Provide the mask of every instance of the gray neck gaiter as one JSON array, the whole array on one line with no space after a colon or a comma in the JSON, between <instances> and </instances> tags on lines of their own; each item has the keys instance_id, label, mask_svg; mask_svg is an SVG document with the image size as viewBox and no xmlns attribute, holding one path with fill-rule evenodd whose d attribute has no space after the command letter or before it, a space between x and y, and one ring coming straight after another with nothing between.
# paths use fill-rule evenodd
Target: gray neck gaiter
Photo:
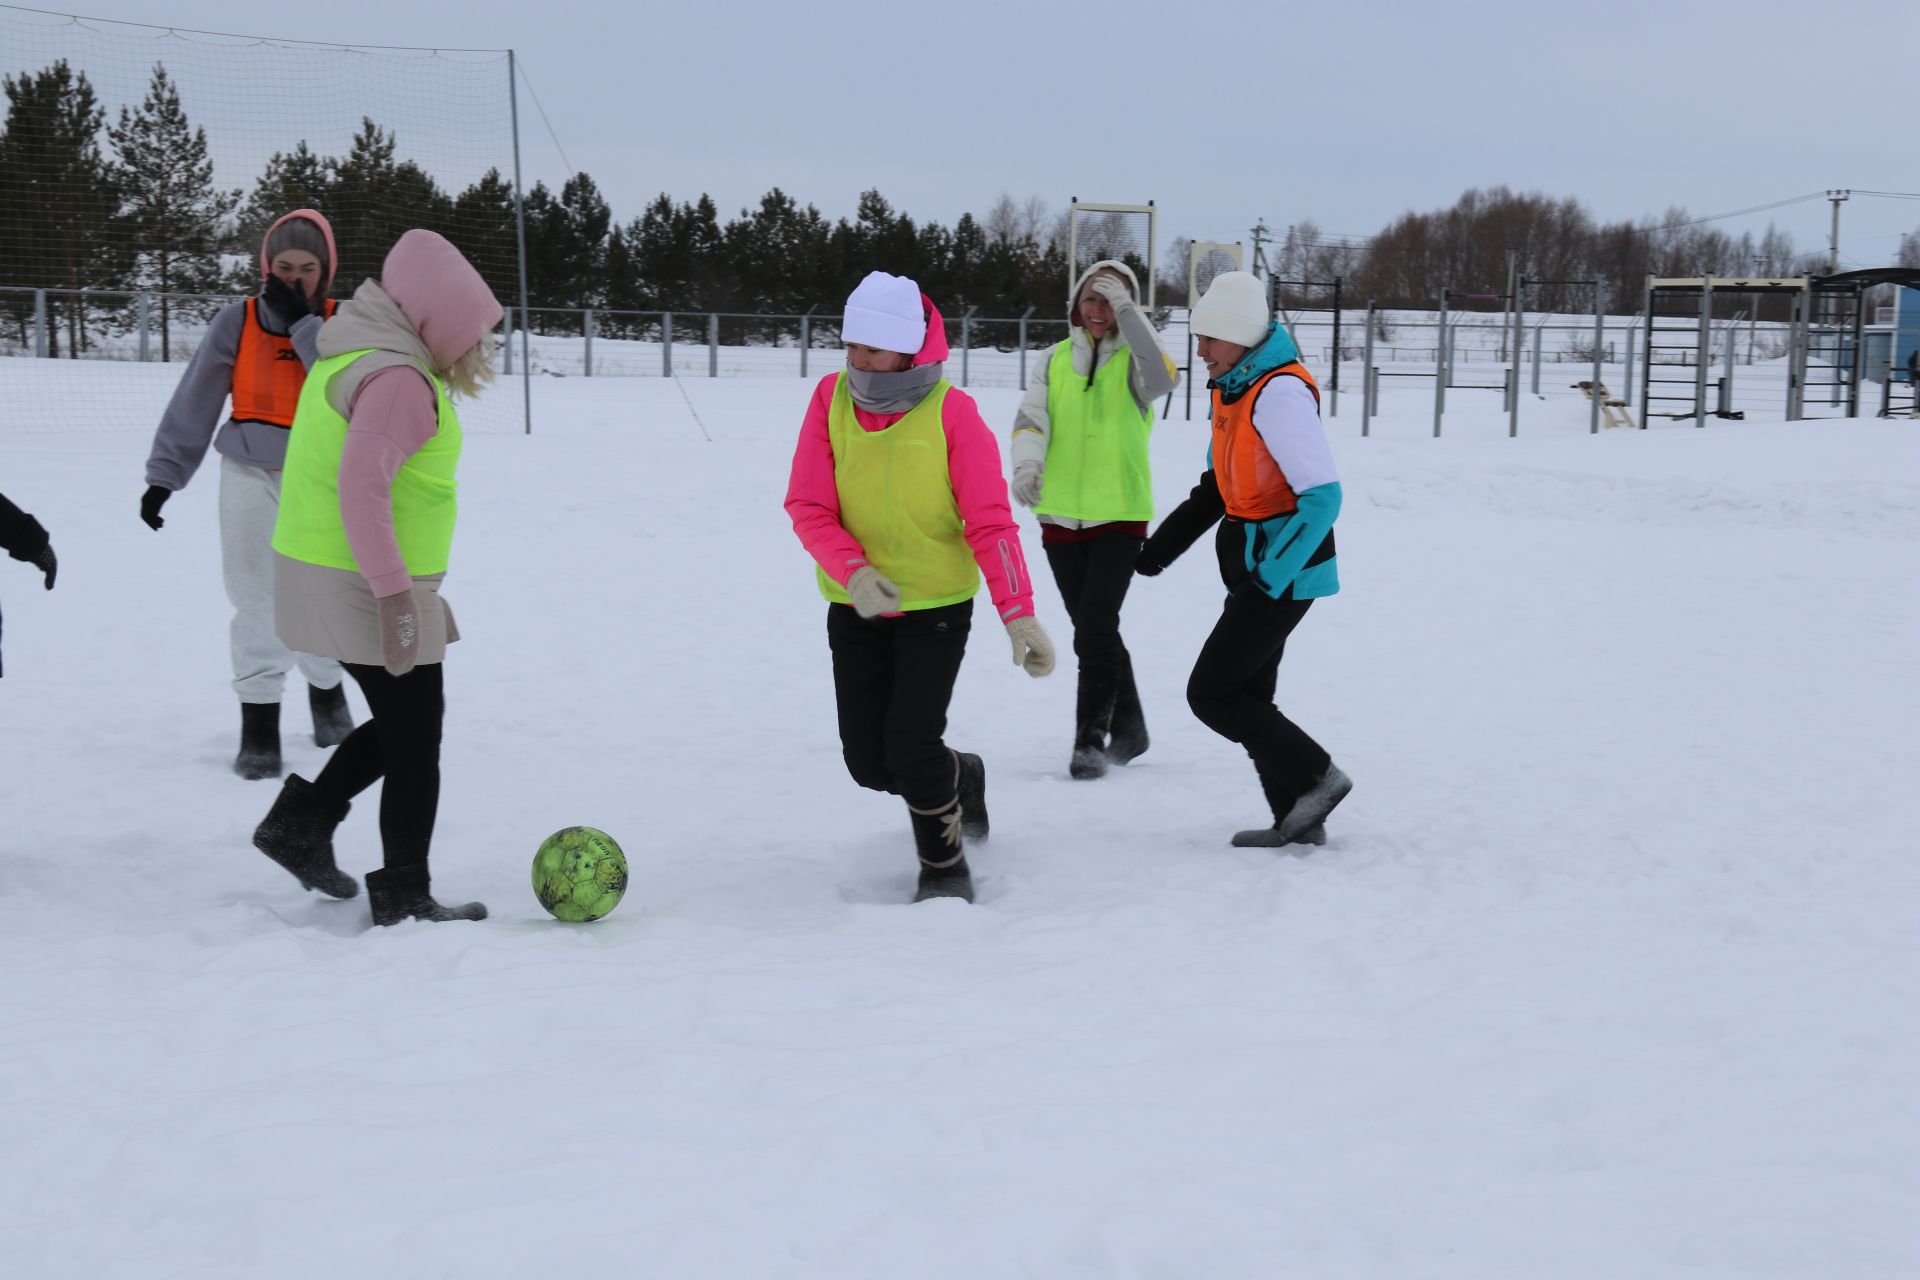
<instances>
[{"instance_id":1,"label":"gray neck gaiter","mask_svg":"<svg viewBox=\"0 0 1920 1280\"><path fill-rule=\"evenodd\" d=\"M849 366L847 372L852 399L859 409L876 413L905 413L920 403L943 376L943 362L934 362L897 372L862 371Z\"/></svg>"}]
</instances>

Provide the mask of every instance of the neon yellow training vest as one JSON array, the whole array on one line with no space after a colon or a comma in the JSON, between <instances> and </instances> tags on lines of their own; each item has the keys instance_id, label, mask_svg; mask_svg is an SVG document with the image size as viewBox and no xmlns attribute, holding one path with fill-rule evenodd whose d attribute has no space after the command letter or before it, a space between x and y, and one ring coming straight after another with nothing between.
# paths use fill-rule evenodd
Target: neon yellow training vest
<instances>
[{"instance_id":1,"label":"neon yellow training vest","mask_svg":"<svg viewBox=\"0 0 1920 1280\"><path fill-rule=\"evenodd\" d=\"M305 563L358 571L341 516L337 481L349 423L327 400L327 388L333 377L370 351L362 350L322 359L311 368L303 386L289 440L272 545L277 552ZM458 514L456 472L464 438L445 383L425 368L439 404L437 433L401 465L392 485L392 508L398 544L410 576L445 573Z\"/></svg>"},{"instance_id":2,"label":"neon yellow training vest","mask_svg":"<svg viewBox=\"0 0 1920 1280\"><path fill-rule=\"evenodd\" d=\"M1150 408L1143 413L1131 392L1131 350L1121 349L1095 371L1091 387L1073 368L1071 339L1057 344L1049 363L1047 408L1050 425L1043 489L1035 512L1092 522L1152 520L1154 514L1148 444L1153 418Z\"/></svg>"},{"instance_id":3,"label":"neon yellow training vest","mask_svg":"<svg viewBox=\"0 0 1920 1280\"><path fill-rule=\"evenodd\" d=\"M967 541L951 483L942 407L951 384L940 380L923 400L898 421L883 430L868 432L857 420L846 373L839 374L828 417L842 525L860 542L872 566L900 587L903 611L925 610L971 599L979 589L980 572ZM829 602L852 603L846 590L816 568L820 591Z\"/></svg>"}]
</instances>

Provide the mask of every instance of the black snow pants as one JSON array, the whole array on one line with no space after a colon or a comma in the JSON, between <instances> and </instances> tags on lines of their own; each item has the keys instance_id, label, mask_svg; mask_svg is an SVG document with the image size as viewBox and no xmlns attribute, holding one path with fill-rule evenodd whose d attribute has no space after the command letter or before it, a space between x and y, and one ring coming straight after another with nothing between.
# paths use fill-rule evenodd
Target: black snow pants
<instances>
[{"instance_id":1,"label":"black snow pants","mask_svg":"<svg viewBox=\"0 0 1920 1280\"><path fill-rule=\"evenodd\" d=\"M1109 729L1118 734L1129 730L1142 717L1130 657L1120 632L1120 613L1134 575L1134 563L1145 540L1119 528L1086 540L1046 544L1046 553L1074 629L1074 650L1078 663L1078 693L1076 707L1076 747L1106 747Z\"/></svg>"},{"instance_id":2,"label":"black snow pants","mask_svg":"<svg viewBox=\"0 0 1920 1280\"><path fill-rule=\"evenodd\" d=\"M1202 649L1189 680L1187 695L1192 712L1212 730L1243 747L1253 762L1276 821L1284 816L1298 797L1313 786L1331 764L1327 751L1274 705L1278 672L1288 637L1309 610L1311 600L1274 600L1249 587L1227 597L1220 619Z\"/></svg>"},{"instance_id":3,"label":"black snow pants","mask_svg":"<svg viewBox=\"0 0 1920 1280\"><path fill-rule=\"evenodd\" d=\"M850 605L829 604L827 622L843 755L850 775L862 787L898 795L917 810L930 811L946 806L956 795L956 760L943 740L949 704L965 651L973 607L972 600L938 608L912 611L896 617L862 619Z\"/></svg>"}]
</instances>

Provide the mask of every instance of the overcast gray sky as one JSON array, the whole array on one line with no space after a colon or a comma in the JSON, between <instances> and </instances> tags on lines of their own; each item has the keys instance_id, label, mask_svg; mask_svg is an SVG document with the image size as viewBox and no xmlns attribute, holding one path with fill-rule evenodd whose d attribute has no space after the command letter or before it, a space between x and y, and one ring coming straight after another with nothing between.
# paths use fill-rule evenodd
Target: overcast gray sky
<instances>
[{"instance_id":1,"label":"overcast gray sky","mask_svg":"<svg viewBox=\"0 0 1920 1280\"><path fill-rule=\"evenodd\" d=\"M708 191L727 215L776 184L833 218L851 213L860 190L878 186L899 209L949 223L966 209L983 214L997 193L1159 204L1161 238L1241 239L1258 218L1276 229L1310 217L1326 232L1368 234L1402 211L1450 204L1466 186L1499 184L1579 197L1601 218L1642 217L1681 203L1700 216L1836 187L1920 191L1920 122L1910 108L1920 70L1912 5L1885 0L1697 0L1441 4L1386 0L1262 6L1109 0L1071 3L779 3L720 0L656 3L341 0L273 6L250 0L80 0L78 12L106 18L336 42L515 47L569 159L594 176L623 220L662 190L681 200ZM1855 197L1842 212L1842 259L1879 265L1920 221L1920 202ZM1825 245L1829 207L1823 200L1725 223L1731 231L1779 220L1805 249ZM527 175L557 185L568 173L531 101L521 100Z\"/></svg>"}]
</instances>

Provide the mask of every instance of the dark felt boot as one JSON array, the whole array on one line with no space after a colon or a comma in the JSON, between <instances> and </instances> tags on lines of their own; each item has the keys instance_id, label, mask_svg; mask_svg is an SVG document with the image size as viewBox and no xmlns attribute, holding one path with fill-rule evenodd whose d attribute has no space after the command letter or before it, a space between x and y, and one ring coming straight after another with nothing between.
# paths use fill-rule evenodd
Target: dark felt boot
<instances>
[{"instance_id":1,"label":"dark felt boot","mask_svg":"<svg viewBox=\"0 0 1920 1280\"><path fill-rule=\"evenodd\" d=\"M1109 742L1105 753L1111 764L1125 765L1146 752L1150 743L1143 711L1129 658L1122 670L1116 694L1111 721Z\"/></svg>"},{"instance_id":2,"label":"dark felt boot","mask_svg":"<svg viewBox=\"0 0 1920 1280\"><path fill-rule=\"evenodd\" d=\"M962 846L961 803L958 795L938 810L926 811L908 806L920 867L919 879L914 901L920 902L935 898L958 898L970 904L973 900L973 884Z\"/></svg>"},{"instance_id":3,"label":"dark felt boot","mask_svg":"<svg viewBox=\"0 0 1920 1280\"><path fill-rule=\"evenodd\" d=\"M355 727L347 700L343 683L329 690L309 685L309 699L315 745L322 748L330 748L344 741Z\"/></svg>"},{"instance_id":4,"label":"dark felt boot","mask_svg":"<svg viewBox=\"0 0 1920 1280\"><path fill-rule=\"evenodd\" d=\"M245 780L258 780L280 777L283 769L279 729L280 703L241 703L242 723L240 748L233 766L235 772Z\"/></svg>"},{"instance_id":5,"label":"dark felt boot","mask_svg":"<svg viewBox=\"0 0 1920 1280\"><path fill-rule=\"evenodd\" d=\"M960 825L963 836L967 841L982 842L989 838L990 826L985 794L986 780L983 760L976 754L954 752L957 768L957 788L961 809Z\"/></svg>"},{"instance_id":6,"label":"dark felt boot","mask_svg":"<svg viewBox=\"0 0 1920 1280\"><path fill-rule=\"evenodd\" d=\"M1109 672L1083 670L1079 677L1076 705L1076 729L1074 747L1070 763L1070 776L1077 780L1093 780L1104 776L1108 766L1107 748L1109 730L1115 707L1117 684Z\"/></svg>"},{"instance_id":7,"label":"dark felt boot","mask_svg":"<svg viewBox=\"0 0 1920 1280\"><path fill-rule=\"evenodd\" d=\"M351 809L349 803L332 804L314 785L298 775L291 775L252 838L254 846L297 878L303 887L343 899L352 898L359 892L356 881L337 867L332 842L333 832Z\"/></svg>"},{"instance_id":8,"label":"dark felt boot","mask_svg":"<svg viewBox=\"0 0 1920 1280\"><path fill-rule=\"evenodd\" d=\"M1294 843L1325 844L1325 820L1352 789L1351 780L1330 761L1325 771L1305 793L1295 795L1272 780L1270 771L1257 768L1271 809L1276 816L1273 827L1237 832L1231 843L1238 847L1278 847Z\"/></svg>"},{"instance_id":9,"label":"dark felt boot","mask_svg":"<svg viewBox=\"0 0 1920 1280\"><path fill-rule=\"evenodd\" d=\"M438 922L460 920L479 921L487 918L487 908L478 901L451 907L438 903L430 894L430 878L426 867L383 868L367 874L366 883L374 925L389 926L410 918Z\"/></svg>"}]
</instances>

